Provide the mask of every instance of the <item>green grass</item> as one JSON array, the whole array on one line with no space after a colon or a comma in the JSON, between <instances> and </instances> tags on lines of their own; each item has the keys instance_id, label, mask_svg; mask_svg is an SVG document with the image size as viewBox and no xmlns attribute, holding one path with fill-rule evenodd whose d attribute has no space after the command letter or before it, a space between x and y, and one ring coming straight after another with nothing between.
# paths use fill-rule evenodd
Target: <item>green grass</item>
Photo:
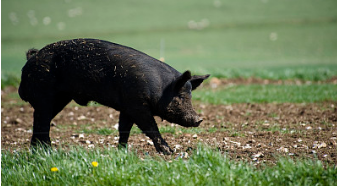
<instances>
[{"instance_id":1,"label":"green grass","mask_svg":"<svg viewBox=\"0 0 337 186\"><path fill-rule=\"evenodd\" d=\"M272 102L281 103L289 102L294 103L302 103L328 101L337 101L337 85L329 84L322 84L300 85L260 85L257 84L253 85L234 85L223 88L211 90L212 89L199 89L193 92L194 99L204 102L215 104L245 103L268 103Z\"/></svg>"},{"instance_id":2,"label":"green grass","mask_svg":"<svg viewBox=\"0 0 337 186\"><path fill-rule=\"evenodd\" d=\"M21 79L19 75L14 73L5 73L7 74L1 76L4 76L1 79L1 89L3 89L8 86L10 86L17 87L17 89L19 84L21 80Z\"/></svg>"},{"instance_id":3,"label":"green grass","mask_svg":"<svg viewBox=\"0 0 337 186\"><path fill-rule=\"evenodd\" d=\"M92 129L92 126L95 126L95 124L86 124L88 125L83 125L81 130L77 131L79 133L91 134L106 135L118 135L118 130L111 128L98 128ZM142 132L137 126L133 126L130 132L130 135L137 134L143 133Z\"/></svg>"},{"instance_id":4,"label":"green grass","mask_svg":"<svg viewBox=\"0 0 337 186\"><path fill-rule=\"evenodd\" d=\"M124 2L103 0L99 2L74 0L68 1L36 0L32 2L22 0L2 1L2 45L1 49L2 71L2 83L9 84L6 79L10 79L9 74L14 74L19 78L21 69L25 62L25 51L32 47L39 48L58 40L85 37L104 39L130 46L145 52L156 58L160 57L160 44L163 40L165 45L163 54L167 63L181 71L189 69L198 74L209 73L216 77L248 77L253 76L276 79L287 79L324 80L337 75L337 38L335 34L337 30L337 12L333 10L337 4L334 0L319 1L315 0L286 0L282 1L240 0L236 1L220 0L221 6L215 6L213 1L200 1L188 0L183 2L179 1L151 1L147 0L140 2L133 0ZM206 18L210 24L202 30L188 29L188 23L193 20L199 22ZM42 20L50 17L50 24L44 25ZM37 25L32 25L30 16L37 20ZM58 29L60 23L65 25L63 30ZM70 12L75 12L75 17L69 17ZM54 11L49 11L52 6Z\"/></svg>"},{"instance_id":5,"label":"green grass","mask_svg":"<svg viewBox=\"0 0 337 186\"><path fill-rule=\"evenodd\" d=\"M205 130L201 128L188 128L176 126L159 126L159 130L161 134L165 134L166 133L176 135L178 135L182 133L197 134L204 132L205 132ZM91 134L106 135L118 135L118 130L110 128L98 128L92 129L92 126L96 126L93 124L81 125L82 129L77 131L79 133ZM142 132L136 125L134 125L131 130L130 135L139 134L143 133Z\"/></svg>"},{"instance_id":6,"label":"green grass","mask_svg":"<svg viewBox=\"0 0 337 186\"><path fill-rule=\"evenodd\" d=\"M323 166L322 161L312 160L303 160L279 159L276 165L257 168L248 162L236 162L229 160L225 154L206 148L200 147L190 154L188 159L175 159L172 161L166 161L159 157L154 157L146 156L142 159L132 152L118 151L106 148L102 149L86 150L82 148L76 148L65 151L60 148L56 151L43 151L39 150L34 153L24 151L20 151L12 153L8 151L2 151L1 160L1 176L2 184L7 185L271 185L335 185L337 178L337 168L330 166ZM97 161L99 166L95 167L92 166L92 161ZM58 171L54 172L50 171L52 167L57 167Z\"/></svg>"}]
</instances>

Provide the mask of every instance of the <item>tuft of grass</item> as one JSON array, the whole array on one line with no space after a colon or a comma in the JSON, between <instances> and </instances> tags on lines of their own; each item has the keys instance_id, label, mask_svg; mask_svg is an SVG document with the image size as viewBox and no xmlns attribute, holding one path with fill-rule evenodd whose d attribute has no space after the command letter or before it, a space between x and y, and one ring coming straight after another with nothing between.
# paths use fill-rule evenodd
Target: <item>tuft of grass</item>
<instances>
[{"instance_id":1,"label":"tuft of grass","mask_svg":"<svg viewBox=\"0 0 337 186\"><path fill-rule=\"evenodd\" d=\"M190 185L303 185L334 185L337 180L337 168L327 165L325 167L321 161L300 159L298 160L292 160L288 158L280 158L274 167L265 165L260 169L248 162L236 162L232 161L224 154L206 147L199 147L191 153L188 159L184 159L172 157L172 161L166 161L159 157L146 156L140 159L135 152L127 152L123 150L119 150L107 148L89 150L79 147L66 150L60 148L57 150L37 150L33 153L29 151L18 151L12 152L3 150L1 154L1 172L2 184L7 185L81 185L85 182L85 185Z\"/></svg>"},{"instance_id":2,"label":"tuft of grass","mask_svg":"<svg viewBox=\"0 0 337 186\"><path fill-rule=\"evenodd\" d=\"M115 130L108 128L101 128L103 129L98 129L97 132L99 135L111 135L117 133L116 130Z\"/></svg>"},{"instance_id":3,"label":"tuft of grass","mask_svg":"<svg viewBox=\"0 0 337 186\"><path fill-rule=\"evenodd\" d=\"M163 133L175 134L176 132L176 127L168 126L163 126L159 127L159 129L160 133L165 134Z\"/></svg>"}]
</instances>

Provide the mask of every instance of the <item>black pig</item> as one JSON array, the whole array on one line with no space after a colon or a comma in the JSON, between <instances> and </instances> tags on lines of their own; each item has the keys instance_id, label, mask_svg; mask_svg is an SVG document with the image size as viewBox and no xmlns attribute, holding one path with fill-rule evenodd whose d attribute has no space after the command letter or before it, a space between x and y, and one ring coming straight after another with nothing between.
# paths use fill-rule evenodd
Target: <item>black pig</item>
<instances>
[{"instance_id":1,"label":"black pig","mask_svg":"<svg viewBox=\"0 0 337 186\"><path fill-rule=\"evenodd\" d=\"M197 127L202 121L192 107L191 100L191 91L197 88L210 75L198 76L192 76L188 70L182 74L170 66L139 51L128 47L105 41L93 39L76 39L56 42L48 45L40 50L30 49L27 53L27 62L23 68L19 92L20 97L31 104L34 109L33 135L31 141L32 147L39 142L43 144L50 145L49 133L51 120L72 100L81 105L86 105L90 100L120 111L119 122L119 145L126 147L131 129L134 123L152 140L157 151L169 154L173 151L161 136L153 116L158 116L170 122L177 123L185 127Z\"/></svg>"}]
</instances>

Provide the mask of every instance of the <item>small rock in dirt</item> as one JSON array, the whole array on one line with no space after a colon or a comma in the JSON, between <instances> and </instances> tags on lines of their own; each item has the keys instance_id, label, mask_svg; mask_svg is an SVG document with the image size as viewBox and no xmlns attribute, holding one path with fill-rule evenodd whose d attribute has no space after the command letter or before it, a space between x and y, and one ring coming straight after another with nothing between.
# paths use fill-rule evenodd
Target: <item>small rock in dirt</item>
<instances>
[{"instance_id":1,"label":"small rock in dirt","mask_svg":"<svg viewBox=\"0 0 337 186\"><path fill-rule=\"evenodd\" d=\"M117 124L114 125L114 127L117 131L118 130L119 126L118 122Z\"/></svg>"},{"instance_id":2,"label":"small rock in dirt","mask_svg":"<svg viewBox=\"0 0 337 186\"><path fill-rule=\"evenodd\" d=\"M241 143L240 142L230 141L232 143L238 147L242 146L241 145Z\"/></svg>"},{"instance_id":3,"label":"small rock in dirt","mask_svg":"<svg viewBox=\"0 0 337 186\"><path fill-rule=\"evenodd\" d=\"M197 139L198 138L197 134L194 134L192 137L192 138Z\"/></svg>"},{"instance_id":4,"label":"small rock in dirt","mask_svg":"<svg viewBox=\"0 0 337 186\"><path fill-rule=\"evenodd\" d=\"M111 119L115 118L113 116L113 114L109 114L109 118Z\"/></svg>"},{"instance_id":5,"label":"small rock in dirt","mask_svg":"<svg viewBox=\"0 0 337 186\"><path fill-rule=\"evenodd\" d=\"M315 141L313 145L313 148L318 148L318 149L327 147L327 144L324 142L320 143L316 141Z\"/></svg>"},{"instance_id":6,"label":"small rock in dirt","mask_svg":"<svg viewBox=\"0 0 337 186\"><path fill-rule=\"evenodd\" d=\"M265 123L261 125L263 126L262 127L265 129L269 128L270 124L269 123Z\"/></svg>"},{"instance_id":7,"label":"small rock in dirt","mask_svg":"<svg viewBox=\"0 0 337 186\"><path fill-rule=\"evenodd\" d=\"M244 149L248 149L253 148L249 145L251 144L245 144L247 145L241 147Z\"/></svg>"},{"instance_id":8,"label":"small rock in dirt","mask_svg":"<svg viewBox=\"0 0 337 186\"><path fill-rule=\"evenodd\" d=\"M286 153L289 152L288 148L280 147L280 148L276 150L278 151Z\"/></svg>"},{"instance_id":9,"label":"small rock in dirt","mask_svg":"<svg viewBox=\"0 0 337 186\"><path fill-rule=\"evenodd\" d=\"M181 147L181 145L177 144L175 145L175 149L180 149Z\"/></svg>"},{"instance_id":10,"label":"small rock in dirt","mask_svg":"<svg viewBox=\"0 0 337 186\"><path fill-rule=\"evenodd\" d=\"M296 141L300 142L304 141L300 138Z\"/></svg>"},{"instance_id":11,"label":"small rock in dirt","mask_svg":"<svg viewBox=\"0 0 337 186\"><path fill-rule=\"evenodd\" d=\"M15 124L19 124L23 122L20 118L19 118L15 119L15 120L10 122L10 123Z\"/></svg>"},{"instance_id":12,"label":"small rock in dirt","mask_svg":"<svg viewBox=\"0 0 337 186\"><path fill-rule=\"evenodd\" d=\"M17 128L17 129L14 130L16 131L20 131L25 132L25 129L21 128Z\"/></svg>"},{"instance_id":13,"label":"small rock in dirt","mask_svg":"<svg viewBox=\"0 0 337 186\"><path fill-rule=\"evenodd\" d=\"M73 113L72 111L68 113L68 116L74 116L74 111Z\"/></svg>"},{"instance_id":14,"label":"small rock in dirt","mask_svg":"<svg viewBox=\"0 0 337 186\"><path fill-rule=\"evenodd\" d=\"M24 108L22 107L18 110L20 110L20 112L24 112Z\"/></svg>"},{"instance_id":15,"label":"small rock in dirt","mask_svg":"<svg viewBox=\"0 0 337 186\"><path fill-rule=\"evenodd\" d=\"M323 142L317 146L319 147L317 148L323 148L327 147L327 144L324 142Z\"/></svg>"},{"instance_id":16,"label":"small rock in dirt","mask_svg":"<svg viewBox=\"0 0 337 186\"><path fill-rule=\"evenodd\" d=\"M76 119L79 120L85 120L86 118L87 117L83 115L81 116L80 116Z\"/></svg>"},{"instance_id":17,"label":"small rock in dirt","mask_svg":"<svg viewBox=\"0 0 337 186\"><path fill-rule=\"evenodd\" d=\"M55 122L51 122L51 126L54 127L56 126L56 123Z\"/></svg>"},{"instance_id":18,"label":"small rock in dirt","mask_svg":"<svg viewBox=\"0 0 337 186\"><path fill-rule=\"evenodd\" d=\"M313 127L309 126L305 128L308 130L311 130L312 128Z\"/></svg>"},{"instance_id":19,"label":"small rock in dirt","mask_svg":"<svg viewBox=\"0 0 337 186\"><path fill-rule=\"evenodd\" d=\"M79 138L84 138L84 134L79 134Z\"/></svg>"},{"instance_id":20,"label":"small rock in dirt","mask_svg":"<svg viewBox=\"0 0 337 186\"><path fill-rule=\"evenodd\" d=\"M337 140L336 142L337 138L337 137L334 137L330 138L330 144L334 145L332 146L337 146Z\"/></svg>"},{"instance_id":21,"label":"small rock in dirt","mask_svg":"<svg viewBox=\"0 0 337 186\"><path fill-rule=\"evenodd\" d=\"M90 144L89 143L88 148L94 148L94 144Z\"/></svg>"},{"instance_id":22,"label":"small rock in dirt","mask_svg":"<svg viewBox=\"0 0 337 186\"><path fill-rule=\"evenodd\" d=\"M257 158L264 157L264 154L260 152L256 153L258 154L254 154L253 153L252 158Z\"/></svg>"},{"instance_id":23,"label":"small rock in dirt","mask_svg":"<svg viewBox=\"0 0 337 186\"><path fill-rule=\"evenodd\" d=\"M86 144L91 144L91 141L87 140L86 139Z\"/></svg>"},{"instance_id":24,"label":"small rock in dirt","mask_svg":"<svg viewBox=\"0 0 337 186\"><path fill-rule=\"evenodd\" d=\"M312 154L316 154L318 153L314 150L313 150L308 153Z\"/></svg>"}]
</instances>

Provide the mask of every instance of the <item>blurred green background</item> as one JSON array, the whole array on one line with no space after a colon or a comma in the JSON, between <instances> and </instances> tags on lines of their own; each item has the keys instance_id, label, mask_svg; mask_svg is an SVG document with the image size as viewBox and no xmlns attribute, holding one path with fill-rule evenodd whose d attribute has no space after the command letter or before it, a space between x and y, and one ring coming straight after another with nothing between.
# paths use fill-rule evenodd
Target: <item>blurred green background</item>
<instances>
[{"instance_id":1,"label":"blurred green background","mask_svg":"<svg viewBox=\"0 0 337 186\"><path fill-rule=\"evenodd\" d=\"M263 78L282 79L325 80L337 75L337 0L331 0L196 0L172 1L155 0L127 0L123 1L109 0L59 0L3 0L1 14L2 33L1 38L1 70L3 83L10 78L19 78L21 69L25 62L25 53L30 47L39 49L47 44L61 40L86 37L106 40L129 46L144 52L156 58L164 57L166 62L180 71L189 69L195 73L202 74L209 73L216 77L225 77L229 78L254 76Z\"/></svg>"}]
</instances>

